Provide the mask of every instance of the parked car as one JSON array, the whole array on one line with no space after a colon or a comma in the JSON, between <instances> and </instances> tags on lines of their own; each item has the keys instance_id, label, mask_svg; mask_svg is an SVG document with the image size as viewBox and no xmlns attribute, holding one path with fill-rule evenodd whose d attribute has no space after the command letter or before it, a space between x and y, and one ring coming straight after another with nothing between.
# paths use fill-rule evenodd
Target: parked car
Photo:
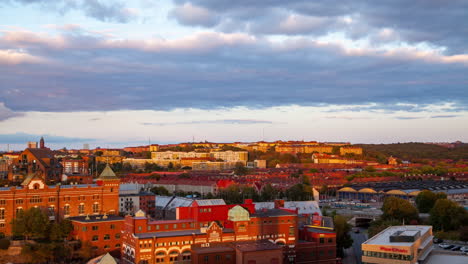
<instances>
[{"instance_id":1,"label":"parked car","mask_svg":"<svg viewBox=\"0 0 468 264\"><path fill-rule=\"evenodd\" d=\"M447 247L443 249L450 250L456 246L454 245L450 245Z\"/></svg>"},{"instance_id":2,"label":"parked car","mask_svg":"<svg viewBox=\"0 0 468 264\"><path fill-rule=\"evenodd\" d=\"M443 249L446 249L450 247L451 245L445 243L441 243L440 245L439 243L439 247Z\"/></svg>"},{"instance_id":3,"label":"parked car","mask_svg":"<svg viewBox=\"0 0 468 264\"><path fill-rule=\"evenodd\" d=\"M458 246L456 245L452 248L450 249L453 251L459 251L461 247L462 246Z\"/></svg>"},{"instance_id":4,"label":"parked car","mask_svg":"<svg viewBox=\"0 0 468 264\"><path fill-rule=\"evenodd\" d=\"M468 246L464 246L460 248L460 251L464 252L468 252Z\"/></svg>"},{"instance_id":5,"label":"parked car","mask_svg":"<svg viewBox=\"0 0 468 264\"><path fill-rule=\"evenodd\" d=\"M434 238L433 241L433 243L438 244L443 242L443 240L439 238Z\"/></svg>"}]
</instances>

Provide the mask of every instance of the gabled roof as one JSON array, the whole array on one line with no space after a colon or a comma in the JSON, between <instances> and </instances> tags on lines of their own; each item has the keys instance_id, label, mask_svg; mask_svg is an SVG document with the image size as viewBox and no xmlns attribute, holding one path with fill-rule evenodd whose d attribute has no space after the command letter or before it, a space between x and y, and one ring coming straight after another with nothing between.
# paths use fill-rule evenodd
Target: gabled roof
<instances>
[{"instance_id":1,"label":"gabled roof","mask_svg":"<svg viewBox=\"0 0 468 264\"><path fill-rule=\"evenodd\" d=\"M29 173L21 184L23 186L28 186L30 182L34 179L37 179L42 181L42 178L40 177L36 174L31 173L30 175Z\"/></svg>"},{"instance_id":2,"label":"gabled roof","mask_svg":"<svg viewBox=\"0 0 468 264\"><path fill-rule=\"evenodd\" d=\"M108 253L102 257L99 261L98 264L117 264L116 260Z\"/></svg>"},{"instance_id":3,"label":"gabled roof","mask_svg":"<svg viewBox=\"0 0 468 264\"><path fill-rule=\"evenodd\" d=\"M102 180L117 179L119 179L118 178L111 168L110 168L109 164L106 164L106 166L102 172L101 173L98 179Z\"/></svg>"}]
</instances>

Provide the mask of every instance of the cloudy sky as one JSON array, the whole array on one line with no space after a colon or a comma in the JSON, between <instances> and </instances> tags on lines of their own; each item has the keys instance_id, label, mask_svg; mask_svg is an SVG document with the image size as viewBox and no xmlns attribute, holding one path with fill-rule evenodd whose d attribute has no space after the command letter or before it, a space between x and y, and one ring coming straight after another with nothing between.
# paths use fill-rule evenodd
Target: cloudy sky
<instances>
[{"instance_id":1,"label":"cloudy sky","mask_svg":"<svg viewBox=\"0 0 468 264\"><path fill-rule=\"evenodd\" d=\"M36 140L43 135L52 147L79 147L84 143L100 147L156 143L176 142L196 140L223 141L288 140L350 141L356 143L468 140L468 0L380 0L378 5L373 0L265 0L261 1L239 0L113 0L0 0L0 151L9 143L21 147L28 140Z\"/></svg>"}]
</instances>

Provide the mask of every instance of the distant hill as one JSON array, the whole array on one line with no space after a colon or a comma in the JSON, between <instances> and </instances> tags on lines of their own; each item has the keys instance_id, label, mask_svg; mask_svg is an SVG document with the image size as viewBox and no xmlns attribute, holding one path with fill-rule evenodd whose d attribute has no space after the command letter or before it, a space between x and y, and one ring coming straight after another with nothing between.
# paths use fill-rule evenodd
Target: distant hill
<instances>
[{"instance_id":1,"label":"distant hill","mask_svg":"<svg viewBox=\"0 0 468 264\"><path fill-rule=\"evenodd\" d=\"M400 159L413 161L416 159L437 159L468 160L468 144L464 143L459 144L454 148L448 148L432 144L418 143L396 143L394 144L363 144L357 145L363 148L364 152L364 155L371 157L375 157L383 155L388 156L393 156Z\"/></svg>"}]
</instances>

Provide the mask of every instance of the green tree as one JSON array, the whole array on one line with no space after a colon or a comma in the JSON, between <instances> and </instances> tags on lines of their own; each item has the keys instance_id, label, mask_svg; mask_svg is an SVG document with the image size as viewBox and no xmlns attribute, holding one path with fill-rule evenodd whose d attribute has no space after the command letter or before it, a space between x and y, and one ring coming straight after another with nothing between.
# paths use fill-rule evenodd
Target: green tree
<instances>
[{"instance_id":1,"label":"green tree","mask_svg":"<svg viewBox=\"0 0 468 264\"><path fill-rule=\"evenodd\" d=\"M168 196L170 194L168 190L163 186L156 186L152 188L151 187L150 191L157 195Z\"/></svg>"},{"instance_id":2,"label":"green tree","mask_svg":"<svg viewBox=\"0 0 468 264\"><path fill-rule=\"evenodd\" d=\"M447 194L443 193L435 193L428 190L423 190L416 196L415 201L419 212L424 213L429 213L429 212L433 207L435 203L438 199L445 199Z\"/></svg>"},{"instance_id":3,"label":"green tree","mask_svg":"<svg viewBox=\"0 0 468 264\"><path fill-rule=\"evenodd\" d=\"M430 211L430 217L429 219L431 224L435 230L441 230L446 231L459 229L461 225L468 223L468 214L464 208L460 206L456 203L450 200L446 199L438 199L435 203L434 207Z\"/></svg>"},{"instance_id":4,"label":"green tree","mask_svg":"<svg viewBox=\"0 0 468 264\"><path fill-rule=\"evenodd\" d=\"M351 225L347 223L346 219L343 216L339 215L335 215L333 219L334 221L334 225L336 234L337 254L338 256L343 257L343 249L351 247L353 243L353 240L350 235L349 232L351 229Z\"/></svg>"},{"instance_id":5,"label":"green tree","mask_svg":"<svg viewBox=\"0 0 468 264\"><path fill-rule=\"evenodd\" d=\"M66 219L64 219L59 222L52 223L50 226L49 239L52 241L62 241L69 236L69 235L73 229L73 226L70 220Z\"/></svg>"},{"instance_id":6,"label":"green tree","mask_svg":"<svg viewBox=\"0 0 468 264\"><path fill-rule=\"evenodd\" d=\"M381 219L388 220L395 219L401 221L399 222L405 221L405 223L409 223L413 220L419 220L418 213L417 209L407 200L396 197L387 197L384 201L382 208L383 214Z\"/></svg>"},{"instance_id":7,"label":"green tree","mask_svg":"<svg viewBox=\"0 0 468 264\"><path fill-rule=\"evenodd\" d=\"M277 196L278 194L278 190L273 187L270 183L268 183L262 188L260 197L261 199L261 201L270 201L274 200Z\"/></svg>"},{"instance_id":8,"label":"green tree","mask_svg":"<svg viewBox=\"0 0 468 264\"><path fill-rule=\"evenodd\" d=\"M30 208L30 209L20 212L16 218L12 222L12 231L15 236L24 236L26 240L32 238L44 239L49 235L47 233L49 225L49 220L47 215L44 211L39 208Z\"/></svg>"},{"instance_id":9,"label":"green tree","mask_svg":"<svg viewBox=\"0 0 468 264\"><path fill-rule=\"evenodd\" d=\"M242 162L237 162L234 169L234 173L237 175L246 175L248 173L248 169L246 168Z\"/></svg>"}]
</instances>

